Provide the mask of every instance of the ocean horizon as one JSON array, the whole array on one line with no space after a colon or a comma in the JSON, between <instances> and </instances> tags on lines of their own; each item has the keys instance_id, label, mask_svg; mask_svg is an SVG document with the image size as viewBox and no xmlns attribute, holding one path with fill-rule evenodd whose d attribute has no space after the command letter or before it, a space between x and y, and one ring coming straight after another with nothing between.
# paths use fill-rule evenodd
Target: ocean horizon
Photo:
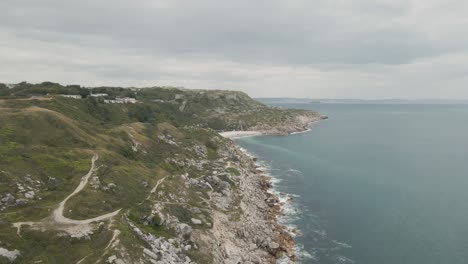
<instances>
[{"instance_id":1,"label":"ocean horizon","mask_svg":"<svg viewBox=\"0 0 468 264\"><path fill-rule=\"evenodd\" d=\"M468 220L468 194L465 190L468 183L468 141L466 137L468 130L468 105L412 104L399 105L389 104L312 104L282 104L278 106L317 110L331 119L313 124L309 131L284 137L272 136L251 137L236 139L237 143L248 152L258 158L258 163L273 179L274 190L286 204L280 222L303 234L296 237L298 255L301 263L335 263L392 264L397 263L420 264L445 263L457 264L467 263L468 229L465 224Z\"/></svg>"}]
</instances>

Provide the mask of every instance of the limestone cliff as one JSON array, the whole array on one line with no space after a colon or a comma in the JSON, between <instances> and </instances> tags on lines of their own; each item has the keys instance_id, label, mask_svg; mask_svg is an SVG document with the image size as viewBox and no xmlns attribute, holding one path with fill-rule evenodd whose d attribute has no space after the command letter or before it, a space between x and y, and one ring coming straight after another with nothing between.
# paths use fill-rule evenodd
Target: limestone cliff
<instances>
[{"instance_id":1,"label":"limestone cliff","mask_svg":"<svg viewBox=\"0 0 468 264\"><path fill-rule=\"evenodd\" d=\"M240 151L231 140L221 137L217 132L231 130L261 130L269 134L285 134L305 129L312 122L321 118L317 112L275 108L258 103L243 93L230 91L208 91L158 87L138 88L64 86L47 82L40 84L22 83L3 87L0 96L0 242L0 262L31 263L272 263L280 256L294 257L292 237L276 222L276 216L281 213L277 198L268 193L269 179L256 169L252 159Z\"/></svg>"}]
</instances>

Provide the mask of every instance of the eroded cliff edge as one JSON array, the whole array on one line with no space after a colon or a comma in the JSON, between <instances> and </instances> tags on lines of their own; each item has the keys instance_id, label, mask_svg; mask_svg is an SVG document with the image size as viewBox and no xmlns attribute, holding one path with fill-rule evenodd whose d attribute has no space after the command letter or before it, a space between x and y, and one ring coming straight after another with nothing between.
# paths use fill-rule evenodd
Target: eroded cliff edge
<instances>
[{"instance_id":1,"label":"eroded cliff edge","mask_svg":"<svg viewBox=\"0 0 468 264\"><path fill-rule=\"evenodd\" d=\"M272 263L280 256L294 257L292 238L275 219L281 213L277 198L269 194L270 180L255 168L255 163L230 140L219 136L218 132L234 130L260 130L267 134L282 135L303 130L312 122L321 118L317 112L275 108L256 102L241 92L191 90L155 87L142 89L109 87L88 88L50 83L34 84L21 83L17 85L0 85L0 211L0 247L5 254L2 260L19 263L46 262L53 260L58 263ZM59 209L62 214L58 225L54 213Z\"/></svg>"}]
</instances>

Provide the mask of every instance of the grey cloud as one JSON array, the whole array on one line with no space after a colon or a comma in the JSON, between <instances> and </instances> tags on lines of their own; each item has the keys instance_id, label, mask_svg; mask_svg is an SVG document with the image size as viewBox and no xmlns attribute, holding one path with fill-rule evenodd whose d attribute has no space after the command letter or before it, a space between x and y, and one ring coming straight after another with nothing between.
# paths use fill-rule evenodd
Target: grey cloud
<instances>
[{"instance_id":1,"label":"grey cloud","mask_svg":"<svg viewBox=\"0 0 468 264\"><path fill-rule=\"evenodd\" d=\"M242 89L256 96L268 95L283 96L293 92L298 96L337 97L414 97L420 93L442 96L438 87L452 85L450 96L465 92L461 89L468 50L468 38L463 32L467 25L463 12L468 4L459 1L379 0L342 1L336 0L246 1L196 1L168 0L151 1L97 0L93 1L33 0L2 0L0 6L3 12L0 18L0 60L7 63L0 66L0 80L9 81L31 80L36 81L48 80L89 84L138 85L172 84L198 88L219 88ZM434 76L441 78L434 83Z\"/></svg>"},{"instance_id":2,"label":"grey cloud","mask_svg":"<svg viewBox=\"0 0 468 264\"><path fill-rule=\"evenodd\" d=\"M1 25L13 28L26 35L39 38L43 35L54 33L60 39L73 39L79 43L94 35L104 36L130 49L142 49L146 52L171 54L206 55L244 61L307 64L322 62L363 63L405 63L418 58L440 54L441 48L425 39L412 28L401 26L382 28L383 23L407 12L408 7L404 4L376 4L372 1L362 1L356 5L344 4L340 1L291 1L289 6L285 1L232 1L228 2L212 1L162 1L160 5L152 5L150 1L52 1L8 1L3 1L0 5L6 13L1 19ZM101 45L109 45L108 41Z\"/></svg>"}]
</instances>

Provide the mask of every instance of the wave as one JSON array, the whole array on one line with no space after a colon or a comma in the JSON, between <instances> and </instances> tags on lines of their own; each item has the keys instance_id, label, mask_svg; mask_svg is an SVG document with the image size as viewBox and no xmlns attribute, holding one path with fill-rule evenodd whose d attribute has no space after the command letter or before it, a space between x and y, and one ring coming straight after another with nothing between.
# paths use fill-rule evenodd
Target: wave
<instances>
[{"instance_id":1,"label":"wave","mask_svg":"<svg viewBox=\"0 0 468 264\"><path fill-rule=\"evenodd\" d=\"M311 128L307 128L306 130L295 132L290 133L289 135L294 135L307 133L313 130Z\"/></svg>"},{"instance_id":2,"label":"wave","mask_svg":"<svg viewBox=\"0 0 468 264\"><path fill-rule=\"evenodd\" d=\"M286 229L290 235L294 238L301 235L301 231L298 226L293 223L303 217L303 212L300 207L296 202L293 202L293 198L297 198L301 195L287 193L280 191L279 185L283 180L269 173L264 173L271 179L272 187L270 191L273 194L278 198L281 205L282 215L278 217L278 222L286 227ZM298 260L314 259L314 256L310 253L306 251L304 246L296 241L295 252L296 250L296 256L300 259ZM260 160L255 163L261 170L265 172L272 171L282 171L279 169L273 169L272 164L267 162L263 160ZM290 263L289 258L285 257L277 260L277 263ZM295 172L301 172L292 168L288 171Z\"/></svg>"},{"instance_id":3,"label":"wave","mask_svg":"<svg viewBox=\"0 0 468 264\"><path fill-rule=\"evenodd\" d=\"M296 169L291 168L286 171L291 172L303 173L301 171Z\"/></svg>"},{"instance_id":4,"label":"wave","mask_svg":"<svg viewBox=\"0 0 468 264\"><path fill-rule=\"evenodd\" d=\"M296 241L295 251L298 258L298 263L319 263L326 259L327 263L346 264L352 264L356 262L338 253L340 249L352 248L348 244L338 241L329 238L325 229L321 227L319 216L309 213L307 208L298 202L295 198L300 198L301 195L283 192L283 180L277 175L290 176L296 176L304 174L300 170L292 168L280 168L274 167L273 161L262 160L258 159L255 163L258 169L263 171L271 180L272 188L268 191L278 197L282 211L282 215L278 217L278 223L284 225L289 233ZM310 237L317 245L306 249L304 244L298 242L297 238L303 236L303 232L297 224L303 217L312 218L313 222L309 222L316 228L312 229L307 228L307 232L306 237ZM256 155L245 149L245 147L240 149L251 158L257 157ZM289 263L289 258L285 257L277 260L277 263Z\"/></svg>"}]
</instances>

